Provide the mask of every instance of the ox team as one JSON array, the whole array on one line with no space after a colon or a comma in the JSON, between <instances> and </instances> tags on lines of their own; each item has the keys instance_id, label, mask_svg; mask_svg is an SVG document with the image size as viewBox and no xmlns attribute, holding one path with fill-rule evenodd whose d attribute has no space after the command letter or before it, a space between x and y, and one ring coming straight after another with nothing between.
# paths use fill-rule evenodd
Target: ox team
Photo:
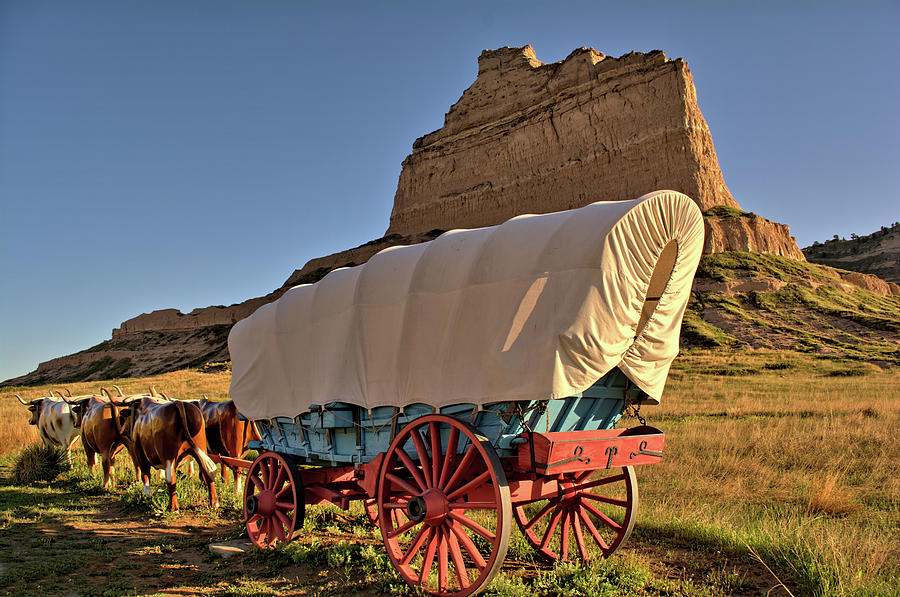
<instances>
[{"instance_id":1,"label":"ox team","mask_svg":"<svg viewBox=\"0 0 900 597\"><path fill-rule=\"evenodd\" d=\"M212 457L241 458L246 455L248 442L258 438L252 425L239 419L233 401L216 402L203 398L199 400L171 400L151 386L149 393L126 395L116 386L118 392L115 397L103 387L98 394L74 396L67 390L68 397L57 391L49 396L26 401L17 395L17 399L31 411L30 424L37 426L42 443L65 448L69 464L73 443L81 437L91 475L98 455L101 459L104 489L113 484L113 465L116 454L125 447L131 457L136 473L148 494L151 468L159 469L165 477L169 495L169 510L178 510L175 488L175 470L184 459L191 457L199 464L200 474L208 488L211 507L218 506L214 480L216 465ZM242 486L241 469L222 462L222 478L227 481L227 472L230 468L235 478L235 489L240 493Z\"/></svg>"}]
</instances>

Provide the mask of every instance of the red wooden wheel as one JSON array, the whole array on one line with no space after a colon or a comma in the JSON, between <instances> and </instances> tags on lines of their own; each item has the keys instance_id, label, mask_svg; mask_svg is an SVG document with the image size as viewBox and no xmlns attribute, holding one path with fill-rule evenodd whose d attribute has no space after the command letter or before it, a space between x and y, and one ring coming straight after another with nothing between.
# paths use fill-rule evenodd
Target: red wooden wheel
<instances>
[{"instance_id":1,"label":"red wooden wheel","mask_svg":"<svg viewBox=\"0 0 900 597\"><path fill-rule=\"evenodd\" d=\"M592 551L600 553L604 557L609 557L631 535L638 506L638 495L636 478L632 466L627 466L610 476L591 478L606 471L588 471L565 475L560 484L560 496L549 500L516 504L513 510L517 522L525 537L540 554L551 560L571 561L578 558L584 561L590 560Z\"/></svg>"},{"instance_id":2,"label":"red wooden wheel","mask_svg":"<svg viewBox=\"0 0 900 597\"><path fill-rule=\"evenodd\" d=\"M297 469L290 458L273 452L264 452L252 464L248 472L244 493L244 516L246 528L251 541L260 548L272 548L278 543L290 542L302 528L305 511L305 506L302 486Z\"/></svg>"},{"instance_id":3,"label":"red wooden wheel","mask_svg":"<svg viewBox=\"0 0 900 597\"><path fill-rule=\"evenodd\" d=\"M500 569L507 552L512 520L510 495L501 463L490 443L468 423L443 415L428 415L411 422L399 432L387 452L380 472L377 499L380 529L389 557L401 576L411 585L433 595L461 597L476 594L484 589Z\"/></svg>"}]
</instances>

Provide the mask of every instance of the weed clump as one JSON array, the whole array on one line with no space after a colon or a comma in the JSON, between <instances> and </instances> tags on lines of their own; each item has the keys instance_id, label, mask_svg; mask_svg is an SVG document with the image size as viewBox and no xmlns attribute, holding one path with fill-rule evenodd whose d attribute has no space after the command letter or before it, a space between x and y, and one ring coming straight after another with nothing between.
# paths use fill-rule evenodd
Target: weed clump
<instances>
[{"instance_id":1,"label":"weed clump","mask_svg":"<svg viewBox=\"0 0 900 597\"><path fill-rule=\"evenodd\" d=\"M34 444L25 448L15 460L12 473L12 481L18 485L26 485L41 481L48 482L53 480L68 468L66 453L62 448L50 445Z\"/></svg>"}]
</instances>

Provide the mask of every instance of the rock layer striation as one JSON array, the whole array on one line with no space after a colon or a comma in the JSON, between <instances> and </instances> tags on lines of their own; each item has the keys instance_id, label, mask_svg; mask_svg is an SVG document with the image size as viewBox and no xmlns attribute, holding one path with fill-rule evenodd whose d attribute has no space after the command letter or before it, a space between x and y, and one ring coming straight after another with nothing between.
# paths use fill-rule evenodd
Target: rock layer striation
<instances>
[{"instance_id":1,"label":"rock layer striation","mask_svg":"<svg viewBox=\"0 0 900 597\"><path fill-rule=\"evenodd\" d=\"M695 199L704 210L717 205L738 207L723 179L707 124L697 105L695 88L687 65L682 59L670 60L660 51L627 54L617 59L585 47L574 51L563 61L547 64L538 61L531 46L483 51L476 80L446 114L444 127L415 141L412 153L404 160L387 234L408 234L434 229L467 228L498 224L521 213L544 213L579 207L595 201L632 199L656 189L678 190Z\"/></svg>"}]
</instances>

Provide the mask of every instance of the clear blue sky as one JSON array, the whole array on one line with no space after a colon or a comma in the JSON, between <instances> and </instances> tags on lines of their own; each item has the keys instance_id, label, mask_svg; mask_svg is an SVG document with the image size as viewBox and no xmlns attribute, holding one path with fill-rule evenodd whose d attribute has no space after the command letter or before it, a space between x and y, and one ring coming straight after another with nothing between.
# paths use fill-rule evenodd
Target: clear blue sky
<instances>
[{"instance_id":1,"label":"clear blue sky","mask_svg":"<svg viewBox=\"0 0 900 597\"><path fill-rule=\"evenodd\" d=\"M486 48L532 44L543 62L561 60L576 47L591 46L610 55L657 49L688 60L728 187L743 208L789 225L801 246L836 235L866 234L900 219L900 42L899 2L495 2L80 1L2 0L0 10L0 381L32 370L42 361L100 343L122 320L156 309L229 304L272 291L308 259L358 245L385 233L401 163L416 138L440 127L446 110L476 78L478 54Z\"/></svg>"}]
</instances>

